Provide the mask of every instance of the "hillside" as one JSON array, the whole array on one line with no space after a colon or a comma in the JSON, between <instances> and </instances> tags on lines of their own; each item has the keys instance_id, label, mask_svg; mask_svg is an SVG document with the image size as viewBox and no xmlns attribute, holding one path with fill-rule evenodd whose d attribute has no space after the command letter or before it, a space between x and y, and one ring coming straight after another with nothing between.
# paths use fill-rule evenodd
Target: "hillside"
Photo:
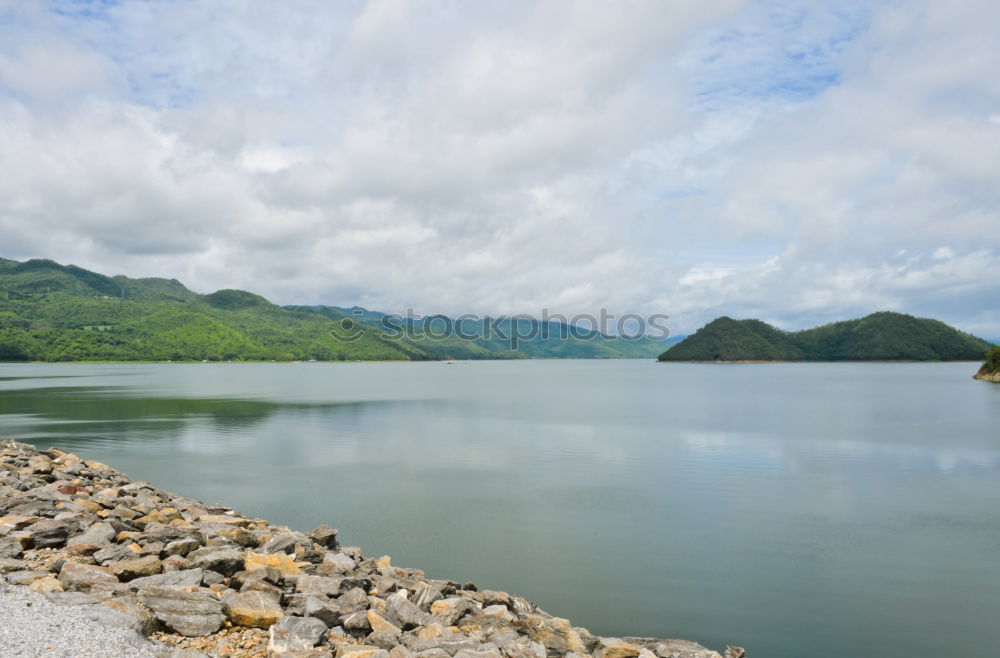
<instances>
[{"instance_id":1,"label":"hillside","mask_svg":"<svg viewBox=\"0 0 1000 658\"><path fill-rule=\"evenodd\" d=\"M0 258L0 361L23 360L64 361L91 360L321 360L416 360L514 358L618 358L634 356L654 357L663 346L653 341L629 342L595 334L588 340L524 340L516 351L498 340L466 340L453 335L437 341L409 332L389 333L379 330L379 313L360 318L332 307L281 307L256 294L238 290L222 290L206 295L196 294L174 279L112 277L48 260L13 261Z\"/></svg>"},{"instance_id":2,"label":"hillside","mask_svg":"<svg viewBox=\"0 0 1000 658\"><path fill-rule=\"evenodd\" d=\"M860 319L839 322L796 332L785 332L758 320L735 320L725 317L716 319L659 356L660 361L933 361L980 360L992 346L986 341L953 328L939 321L891 312L878 312Z\"/></svg>"}]
</instances>

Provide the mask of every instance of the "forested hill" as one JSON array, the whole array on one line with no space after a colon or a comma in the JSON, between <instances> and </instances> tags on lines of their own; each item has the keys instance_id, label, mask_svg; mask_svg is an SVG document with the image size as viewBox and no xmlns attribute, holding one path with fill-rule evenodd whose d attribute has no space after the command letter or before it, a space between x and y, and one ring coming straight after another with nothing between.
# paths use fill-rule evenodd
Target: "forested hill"
<instances>
[{"instance_id":1,"label":"forested hill","mask_svg":"<svg viewBox=\"0 0 1000 658\"><path fill-rule=\"evenodd\" d=\"M138 360L421 360L487 358L566 357L652 357L662 350L662 344L647 340L640 345L599 335L578 344L556 341L519 345L525 349L512 350L495 341L484 345L454 337L444 340L427 340L423 336L389 335L353 315L330 307L282 308L253 293L237 290L222 290L206 295L196 294L175 279L112 277L48 260L14 261L0 258L0 361L34 360L53 361L101 360L123 361Z\"/></svg>"},{"instance_id":2,"label":"forested hill","mask_svg":"<svg viewBox=\"0 0 1000 658\"><path fill-rule=\"evenodd\" d=\"M878 312L860 319L839 322L796 332L784 332L759 320L736 320L726 317L717 318L659 356L660 361L930 361L981 360L992 345L986 341L953 328L940 321L891 312Z\"/></svg>"}]
</instances>

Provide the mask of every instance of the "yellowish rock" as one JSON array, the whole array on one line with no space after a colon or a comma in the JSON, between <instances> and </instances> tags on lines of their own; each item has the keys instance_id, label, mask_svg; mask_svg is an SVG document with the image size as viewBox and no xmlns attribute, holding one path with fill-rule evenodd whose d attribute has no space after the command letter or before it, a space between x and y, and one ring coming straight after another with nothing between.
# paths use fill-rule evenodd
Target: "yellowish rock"
<instances>
[{"instance_id":1,"label":"yellowish rock","mask_svg":"<svg viewBox=\"0 0 1000 658\"><path fill-rule=\"evenodd\" d=\"M221 514L217 515L202 515L196 518L200 523L213 523L246 526L252 522L251 520L239 517Z\"/></svg>"},{"instance_id":2,"label":"yellowish rock","mask_svg":"<svg viewBox=\"0 0 1000 658\"><path fill-rule=\"evenodd\" d=\"M380 569L388 568L391 564L391 559L389 555L385 555L380 557L376 560L376 567Z\"/></svg>"},{"instance_id":3,"label":"yellowish rock","mask_svg":"<svg viewBox=\"0 0 1000 658\"><path fill-rule=\"evenodd\" d=\"M638 658L641 652L641 648L616 638L606 638L601 640L601 647L595 655L599 658Z\"/></svg>"},{"instance_id":4,"label":"yellowish rock","mask_svg":"<svg viewBox=\"0 0 1000 658\"><path fill-rule=\"evenodd\" d=\"M224 600L223 605L227 617L235 624L243 626L250 626L262 628L268 628L284 615L277 597L269 593L254 590L235 594Z\"/></svg>"},{"instance_id":5,"label":"yellowish rock","mask_svg":"<svg viewBox=\"0 0 1000 658\"><path fill-rule=\"evenodd\" d=\"M383 655L388 655L386 651L377 647L362 645L341 645L337 648L336 658L376 658Z\"/></svg>"},{"instance_id":6,"label":"yellowish rock","mask_svg":"<svg viewBox=\"0 0 1000 658\"><path fill-rule=\"evenodd\" d=\"M89 468L96 471L103 472L109 472L114 470L112 468L100 462L92 460L84 460L84 464Z\"/></svg>"},{"instance_id":7,"label":"yellowish rock","mask_svg":"<svg viewBox=\"0 0 1000 658\"><path fill-rule=\"evenodd\" d=\"M34 581L28 585L29 589L37 593L42 594L53 592L60 592L64 590L62 583L52 575L49 575Z\"/></svg>"},{"instance_id":8,"label":"yellowish rock","mask_svg":"<svg viewBox=\"0 0 1000 658\"><path fill-rule=\"evenodd\" d=\"M428 640L442 637L446 634L446 630L443 625L435 622L421 628L416 633L419 640Z\"/></svg>"},{"instance_id":9,"label":"yellowish rock","mask_svg":"<svg viewBox=\"0 0 1000 658\"><path fill-rule=\"evenodd\" d=\"M368 610L367 615L368 620L373 632L384 632L391 633L395 635L400 635L402 630L387 620L375 610Z\"/></svg>"},{"instance_id":10,"label":"yellowish rock","mask_svg":"<svg viewBox=\"0 0 1000 658\"><path fill-rule=\"evenodd\" d=\"M100 512L104 510L103 506L90 500L82 498L76 498L72 502L82 507L95 514Z\"/></svg>"},{"instance_id":11,"label":"yellowish rock","mask_svg":"<svg viewBox=\"0 0 1000 658\"><path fill-rule=\"evenodd\" d=\"M244 569L247 571L268 567L272 567L277 569L284 574L297 574L301 572L300 568L289 555L283 553L275 554L264 554L247 551L244 556Z\"/></svg>"}]
</instances>

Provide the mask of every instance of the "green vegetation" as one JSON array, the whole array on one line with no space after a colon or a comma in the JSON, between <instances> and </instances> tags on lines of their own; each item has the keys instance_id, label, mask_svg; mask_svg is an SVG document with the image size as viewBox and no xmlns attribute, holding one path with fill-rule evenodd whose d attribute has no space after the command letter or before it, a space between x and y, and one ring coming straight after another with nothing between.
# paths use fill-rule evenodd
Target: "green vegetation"
<instances>
[{"instance_id":1,"label":"green vegetation","mask_svg":"<svg viewBox=\"0 0 1000 658\"><path fill-rule=\"evenodd\" d=\"M238 290L222 290L203 296L191 291L175 280L108 277L72 265L66 266L47 260L15 261L0 259L0 361L70 361L93 360L125 361L236 360L423 360L542 357L554 358L595 358L652 357L662 350L662 344L651 340L627 341L599 335L561 340L557 331L548 339L524 339L514 351L500 338L467 340L451 334L432 340L417 331L386 332L381 325L382 314L364 312L362 318L333 307L278 307L258 295Z\"/></svg>"},{"instance_id":2,"label":"green vegetation","mask_svg":"<svg viewBox=\"0 0 1000 658\"><path fill-rule=\"evenodd\" d=\"M660 361L867 361L878 360L929 361L978 360L992 346L988 342L955 329L939 321L890 312L878 312L860 319L834 323L798 332L784 332L758 320L736 320L726 317L716 319L659 356Z\"/></svg>"},{"instance_id":3,"label":"green vegetation","mask_svg":"<svg viewBox=\"0 0 1000 658\"><path fill-rule=\"evenodd\" d=\"M994 375L1000 373L1000 347L996 347L988 351L986 355L985 361L980 372L981 375Z\"/></svg>"}]
</instances>

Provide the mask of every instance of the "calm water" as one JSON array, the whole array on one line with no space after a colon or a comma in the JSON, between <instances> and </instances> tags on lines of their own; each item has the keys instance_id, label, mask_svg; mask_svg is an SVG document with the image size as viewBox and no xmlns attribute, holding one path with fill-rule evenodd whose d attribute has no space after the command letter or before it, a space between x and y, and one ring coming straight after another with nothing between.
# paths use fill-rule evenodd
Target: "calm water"
<instances>
[{"instance_id":1,"label":"calm water","mask_svg":"<svg viewBox=\"0 0 1000 658\"><path fill-rule=\"evenodd\" d=\"M973 656L994 651L1000 631L1000 386L971 380L975 364L783 364L723 366L624 361L529 361L439 364L0 365L0 435L81 452L159 486L304 530L325 522L340 528L342 541L444 577L524 594L546 609L599 633L683 636L716 648L740 643L758 657L847 656Z\"/></svg>"}]
</instances>

